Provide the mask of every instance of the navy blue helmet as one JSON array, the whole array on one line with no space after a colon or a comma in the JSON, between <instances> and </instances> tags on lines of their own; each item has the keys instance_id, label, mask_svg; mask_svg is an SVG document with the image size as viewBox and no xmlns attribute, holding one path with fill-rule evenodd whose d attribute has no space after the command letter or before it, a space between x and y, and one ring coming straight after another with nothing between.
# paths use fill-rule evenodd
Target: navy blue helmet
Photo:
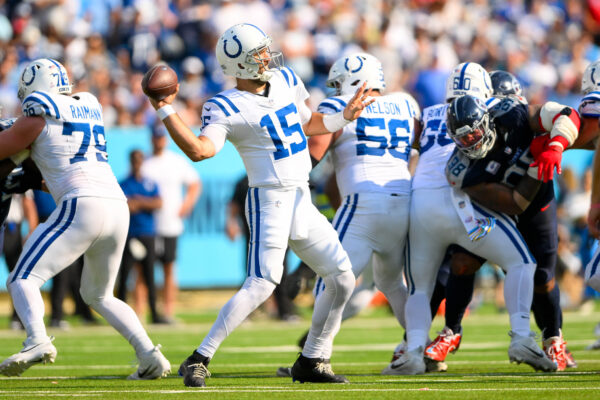
<instances>
[{"instance_id":1,"label":"navy blue helmet","mask_svg":"<svg viewBox=\"0 0 600 400\"><path fill-rule=\"evenodd\" d=\"M477 97L469 95L465 95L454 99L450 104L447 113L447 123L448 133L450 137L455 143L458 149L471 159L479 159L484 158L494 144L496 139L496 133L485 103Z\"/></svg>"},{"instance_id":2,"label":"navy blue helmet","mask_svg":"<svg viewBox=\"0 0 600 400\"><path fill-rule=\"evenodd\" d=\"M509 72L505 71L497 70L491 72L490 75L493 91L493 95L497 97L507 96L511 94L522 96L522 90L521 85L515 76Z\"/></svg>"}]
</instances>

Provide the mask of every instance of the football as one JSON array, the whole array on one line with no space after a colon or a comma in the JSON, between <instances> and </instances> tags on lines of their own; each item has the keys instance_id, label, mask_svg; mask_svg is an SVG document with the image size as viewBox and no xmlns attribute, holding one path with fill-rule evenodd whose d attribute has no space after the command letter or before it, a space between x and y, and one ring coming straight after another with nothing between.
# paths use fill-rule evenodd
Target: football
<instances>
[{"instance_id":1,"label":"football","mask_svg":"<svg viewBox=\"0 0 600 400\"><path fill-rule=\"evenodd\" d=\"M175 92L177 87L178 81L177 75L173 69L166 65L156 65L146 72L141 83L143 91L146 95L156 100L161 100Z\"/></svg>"}]
</instances>

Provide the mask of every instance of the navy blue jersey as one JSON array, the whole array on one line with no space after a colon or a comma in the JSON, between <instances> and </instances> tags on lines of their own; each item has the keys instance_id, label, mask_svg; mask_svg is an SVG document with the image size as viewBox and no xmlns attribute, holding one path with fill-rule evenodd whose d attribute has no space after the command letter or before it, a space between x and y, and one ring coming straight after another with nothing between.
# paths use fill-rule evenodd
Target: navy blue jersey
<instances>
[{"instance_id":1,"label":"navy blue jersey","mask_svg":"<svg viewBox=\"0 0 600 400\"><path fill-rule=\"evenodd\" d=\"M533 158L529 150L530 144L536 133L529 127L528 106L509 97L495 104L489 111L496 130L497 136L494 146L483 159L470 159L456 148L448 161L446 168L446 174L451 185L465 188L482 183L503 183L510 187L515 187L525 174ZM551 181L543 184L528 209L541 209L550 203L554 197L553 183Z\"/></svg>"}]
</instances>

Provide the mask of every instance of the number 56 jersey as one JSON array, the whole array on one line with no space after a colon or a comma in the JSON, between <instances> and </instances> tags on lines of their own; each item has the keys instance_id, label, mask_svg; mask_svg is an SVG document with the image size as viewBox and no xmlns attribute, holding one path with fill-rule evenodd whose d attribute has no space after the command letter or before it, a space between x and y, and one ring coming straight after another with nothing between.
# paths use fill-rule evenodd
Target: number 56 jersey
<instances>
[{"instance_id":1,"label":"number 56 jersey","mask_svg":"<svg viewBox=\"0 0 600 400\"><path fill-rule=\"evenodd\" d=\"M308 98L308 94L302 82L290 68L283 68L275 71L268 83L265 95L254 94L234 88L220 93L207 101L203 107L202 119L203 123L202 135L210 138L215 145L216 151L220 151L227 138L234 145L242 158L248 175L250 187L290 187L307 185L311 164L307 146L307 140L301 126L311 118L311 113L304 101Z\"/></svg>"},{"instance_id":2,"label":"number 56 jersey","mask_svg":"<svg viewBox=\"0 0 600 400\"><path fill-rule=\"evenodd\" d=\"M46 125L31 146L31 157L39 169L51 194L57 204L75 197L93 197L126 199L107 161L106 143L101 106L95 96L89 93L78 93L72 96L58 95L36 90L23 100L22 111L25 116L40 116L46 120Z\"/></svg>"},{"instance_id":3,"label":"number 56 jersey","mask_svg":"<svg viewBox=\"0 0 600 400\"><path fill-rule=\"evenodd\" d=\"M332 157L335 167L337 183L342 197L357 193L410 194L410 173L408 169L408 161L414 136L415 120L421 117L419 107L413 97L405 93L398 92L375 97L376 101L365 108L359 118L344 127L342 133L333 144ZM341 112L353 95L349 94L326 99L318 106L318 111L327 114Z\"/></svg>"}]
</instances>

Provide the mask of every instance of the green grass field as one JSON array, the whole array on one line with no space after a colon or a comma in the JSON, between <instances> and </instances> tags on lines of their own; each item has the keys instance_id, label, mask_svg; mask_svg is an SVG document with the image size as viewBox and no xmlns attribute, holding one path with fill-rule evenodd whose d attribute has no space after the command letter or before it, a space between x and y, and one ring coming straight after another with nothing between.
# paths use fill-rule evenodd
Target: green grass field
<instances>
[{"instance_id":1,"label":"green grass field","mask_svg":"<svg viewBox=\"0 0 600 400\"><path fill-rule=\"evenodd\" d=\"M387 310L379 309L345 322L336 340L332 362L336 373L345 374L351 381L350 385L293 384L290 378L276 378L275 371L280 366L291 365L297 356L296 340L310 324L307 316L302 322L293 324L257 319L245 323L228 338L209 366L212 376L204 389L187 389L176 374L178 365L196 348L217 313L183 314L179 316L185 323L175 327L148 327L152 340L163 345L163 352L172 363L174 373L167 378L157 381L128 381L124 378L134 371L134 354L127 342L108 326L88 327L76 326L67 332L50 330L58 350L56 364L34 366L21 377L0 378L0 398L14 399L65 398L128 399L176 399L201 398L237 399L254 398L277 399L354 399L358 398L397 399L600 399L600 351L586 351L585 346L594 340L593 328L600 319L600 313L584 316L573 313L565 313L565 336L579 364L579 368L559 373L535 373L526 365L509 364L507 356L508 338L507 315L489 311L472 314L465 320L463 342L459 351L448 358L449 371L445 373L393 377L380 375L402 333ZM21 349L22 333L0 329L0 355L1 359ZM434 330L441 330L442 318L434 320ZM6 318L0 318L0 326L6 326Z\"/></svg>"}]
</instances>

